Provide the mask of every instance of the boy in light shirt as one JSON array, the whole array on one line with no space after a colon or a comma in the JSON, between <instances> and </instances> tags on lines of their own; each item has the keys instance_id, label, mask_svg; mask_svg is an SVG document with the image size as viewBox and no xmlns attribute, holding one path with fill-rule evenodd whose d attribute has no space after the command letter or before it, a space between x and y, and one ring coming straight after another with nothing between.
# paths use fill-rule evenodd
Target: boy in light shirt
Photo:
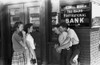
<instances>
[{"instance_id":1,"label":"boy in light shirt","mask_svg":"<svg viewBox=\"0 0 100 65\"><path fill-rule=\"evenodd\" d=\"M71 49L70 48L72 45L71 39L68 35L67 30L66 32L66 28L58 27L54 27L53 30L55 33L59 34L58 40L60 44L61 45L57 45L56 43L55 47L58 53L59 51L60 54L60 65L69 65L70 63Z\"/></svg>"},{"instance_id":2,"label":"boy in light shirt","mask_svg":"<svg viewBox=\"0 0 100 65\"><path fill-rule=\"evenodd\" d=\"M60 44L61 45L57 48L59 52L63 49L65 49L69 50L72 45L71 38L69 37L67 32L63 31L59 36L58 40ZM60 49L61 49L61 50L60 51Z\"/></svg>"},{"instance_id":3,"label":"boy in light shirt","mask_svg":"<svg viewBox=\"0 0 100 65\"><path fill-rule=\"evenodd\" d=\"M61 50L60 50L60 47L62 47L61 49L65 49L66 48L66 49L71 49L69 48L70 47L72 46L71 38L68 36L68 33L66 31L63 31L62 34L61 31L59 30L59 28L55 27L52 29L54 32L59 35L58 40L60 44L60 46L59 46L59 50L57 50L60 53ZM58 48L58 44L55 45L56 50ZM67 46L66 44L68 44ZM69 43L71 43L69 44ZM63 46L63 47L62 47Z\"/></svg>"},{"instance_id":4,"label":"boy in light shirt","mask_svg":"<svg viewBox=\"0 0 100 65\"><path fill-rule=\"evenodd\" d=\"M64 22L59 25L61 25L60 28L62 30L66 30L70 39L71 39L72 46L70 47L71 51L70 49L71 53L69 51L68 55L69 53L70 59L69 57L70 63L72 65L78 65L78 57L80 52L79 47L79 39L76 33L73 29L69 28L67 24ZM70 55L71 54L71 57ZM69 61L68 60L68 62L69 62ZM66 65L66 64L65 63L65 65Z\"/></svg>"}]
</instances>

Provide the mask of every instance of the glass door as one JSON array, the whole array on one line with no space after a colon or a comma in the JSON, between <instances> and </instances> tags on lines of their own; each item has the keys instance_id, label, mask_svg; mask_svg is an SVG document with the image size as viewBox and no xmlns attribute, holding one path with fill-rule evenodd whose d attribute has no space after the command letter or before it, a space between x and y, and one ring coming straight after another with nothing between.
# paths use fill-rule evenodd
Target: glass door
<instances>
[{"instance_id":1,"label":"glass door","mask_svg":"<svg viewBox=\"0 0 100 65\"><path fill-rule=\"evenodd\" d=\"M20 4L12 4L8 5L8 9L9 17L9 21L12 28L14 24L14 23L20 21L24 23L24 17L23 4L22 3Z\"/></svg>"}]
</instances>

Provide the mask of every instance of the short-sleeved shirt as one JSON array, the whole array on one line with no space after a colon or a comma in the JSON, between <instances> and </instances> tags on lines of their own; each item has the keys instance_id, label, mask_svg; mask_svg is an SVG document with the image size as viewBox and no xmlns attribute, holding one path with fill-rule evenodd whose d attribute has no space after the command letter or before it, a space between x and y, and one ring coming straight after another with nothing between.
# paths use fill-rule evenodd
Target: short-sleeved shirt
<instances>
[{"instance_id":1,"label":"short-sleeved shirt","mask_svg":"<svg viewBox=\"0 0 100 65\"><path fill-rule=\"evenodd\" d=\"M68 28L67 32L68 32L69 37L71 38L72 44L73 45L79 44L79 39L77 35L73 29Z\"/></svg>"},{"instance_id":2,"label":"short-sleeved shirt","mask_svg":"<svg viewBox=\"0 0 100 65\"><path fill-rule=\"evenodd\" d=\"M63 32L59 35L58 40L60 44L60 45L65 44L67 43L63 41L66 41L68 37L68 33L67 32ZM71 40L70 43L69 41L70 45L69 47L72 46Z\"/></svg>"},{"instance_id":3,"label":"short-sleeved shirt","mask_svg":"<svg viewBox=\"0 0 100 65\"><path fill-rule=\"evenodd\" d=\"M18 32L14 32L12 36L13 49L15 52L18 52L26 50L24 48L20 43L20 42L24 40L22 38L19 34L18 36ZM24 43L23 42L23 44L24 44Z\"/></svg>"},{"instance_id":4,"label":"short-sleeved shirt","mask_svg":"<svg viewBox=\"0 0 100 65\"><path fill-rule=\"evenodd\" d=\"M32 49L35 49L34 38L30 35L32 34L27 34L26 37L26 41L30 42L29 43L29 47L30 45Z\"/></svg>"}]
</instances>

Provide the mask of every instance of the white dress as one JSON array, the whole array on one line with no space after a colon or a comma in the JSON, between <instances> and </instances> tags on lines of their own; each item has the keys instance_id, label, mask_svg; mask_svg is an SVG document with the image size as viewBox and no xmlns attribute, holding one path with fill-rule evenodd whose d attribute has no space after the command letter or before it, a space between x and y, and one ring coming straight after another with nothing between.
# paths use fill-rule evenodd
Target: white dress
<instances>
[{"instance_id":1,"label":"white dress","mask_svg":"<svg viewBox=\"0 0 100 65\"><path fill-rule=\"evenodd\" d=\"M25 65L34 65L32 64L31 64L30 60L32 59L30 58L36 59L35 50L34 52L35 48L35 46L33 37L29 34L27 34L26 37L26 41L28 42L27 45L30 46L33 51L34 55L33 53L33 56L30 57L30 53L28 49L27 50L27 54L26 52L27 56L27 64ZM36 65L37 65L37 63L33 64ZM36 61L37 61L38 60L36 60Z\"/></svg>"}]
</instances>

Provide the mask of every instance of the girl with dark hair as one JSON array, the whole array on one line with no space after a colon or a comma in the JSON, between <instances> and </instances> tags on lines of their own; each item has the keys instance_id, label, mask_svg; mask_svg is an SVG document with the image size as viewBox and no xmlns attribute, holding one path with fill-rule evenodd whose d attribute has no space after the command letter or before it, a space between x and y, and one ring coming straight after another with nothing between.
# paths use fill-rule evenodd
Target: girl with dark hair
<instances>
[{"instance_id":1,"label":"girl with dark hair","mask_svg":"<svg viewBox=\"0 0 100 65\"><path fill-rule=\"evenodd\" d=\"M30 33L33 31L33 24L28 23L28 24L25 25L24 30L26 33L26 42L27 48L28 48L26 53L27 57L27 65L37 65L37 62L35 52L35 45L34 38L32 37Z\"/></svg>"},{"instance_id":2,"label":"girl with dark hair","mask_svg":"<svg viewBox=\"0 0 100 65\"><path fill-rule=\"evenodd\" d=\"M24 54L26 46L25 47L23 36L24 38L25 33L23 31L23 23L21 22L16 22L14 25L14 32L12 36L12 40L13 48L14 51L12 61L12 65L25 65L25 58Z\"/></svg>"}]
</instances>

